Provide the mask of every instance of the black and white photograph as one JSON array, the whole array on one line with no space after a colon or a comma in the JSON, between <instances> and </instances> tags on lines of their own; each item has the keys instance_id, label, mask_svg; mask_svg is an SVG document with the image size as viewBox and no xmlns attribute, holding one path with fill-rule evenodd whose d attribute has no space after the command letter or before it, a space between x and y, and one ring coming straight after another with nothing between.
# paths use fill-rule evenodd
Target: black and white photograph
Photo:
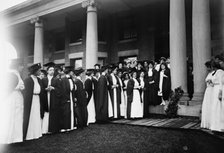
<instances>
[{"instance_id":1,"label":"black and white photograph","mask_svg":"<svg viewBox=\"0 0 224 153\"><path fill-rule=\"evenodd\" d=\"M0 145L0 153L224 153L224 0L5 0L0 2Z\"/></svg>"}]
</instances>

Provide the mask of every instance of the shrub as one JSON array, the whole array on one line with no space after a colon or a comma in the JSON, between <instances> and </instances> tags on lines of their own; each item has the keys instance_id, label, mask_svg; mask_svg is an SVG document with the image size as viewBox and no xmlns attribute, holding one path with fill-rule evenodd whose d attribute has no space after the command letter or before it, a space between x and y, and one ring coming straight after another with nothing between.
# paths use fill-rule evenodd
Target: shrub
<instances>
[{"instance_id":1,"label":"shrub","mask_svg":"<svg viewBox=\"0 0 224 153\"><path fill-rule=\"evenodd\" d=\"M177 117L178 105L178 103L180 99L183 95L184 92L181 87L176 88L174 91L171 91L169 103L168 101L167 109L166 107L165 111L166 115L171 118Z\"/></svg>"}]
</instances>

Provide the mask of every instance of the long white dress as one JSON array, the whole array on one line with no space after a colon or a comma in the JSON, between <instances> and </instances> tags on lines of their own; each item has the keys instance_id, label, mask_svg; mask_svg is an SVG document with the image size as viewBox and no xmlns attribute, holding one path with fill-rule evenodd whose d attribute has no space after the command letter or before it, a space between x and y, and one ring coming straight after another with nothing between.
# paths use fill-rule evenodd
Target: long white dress
<instances>
[{"instance_id":1,"label":"long white dress","mask_svg":"<svg viewBox=\"0 0 224 153\"><path fill-rule=\"evenodd\" d=\"M41 120L40 111L40 98L38 94L40 94L41 89L36 76L31 75L32 80L33 78L34 84L33 95L32 102L32 106L31 106L29 122L27 133L26 140L36 139L42 136Z\"/></svg>"},{"instance_id":2,"label":"long white dress","mask_svg":"<svg viewBox=\"0 0 224 153\"><path fill-rule=\"evenodd\" d=\"M211 120L211 114L212 98L213 88L210 82L209 84L209 81L211 81L213 76L212 75L212 74L215 71L211 72L207 75L207 76L205 80L206 82L207 87L206 88L204 95L204 97L202 105L201 123L201 128L205 128L209 129L210 128Z\"/></svg>"},{"instance_id":3,"label":"long white dress","mask_svg":"<svg viewBox=\"0 0 224 153\"><path fill-rule=\"evenodd\" d=\"M5 118L7 124L2 123L5 127L6 128L3 134L4 135L0 135L0 143L4 143L5 144L21 142L23 141L23 116L24 100L21 91L25 89L24 84L22 80L18 71L13 70L12 73L14 73L18 78L18 83L16 87L13 92L9 95L5 102L6 106L4 109L5 110L7 114L3 114L8 118Z\"/></svg>"},{"instance_id":4,"label":"long white dress","mask_svg":"<svg viewBox=\"0 0 224 153\"><path fill-rule=\"evenodd\" d=\"M125 104L125 108L124 106L125 112L125 116L123 117L127 118L127 90L126 92L127 88L127 85L129 80L124 80L125 87L124 92L124 99L125 103L124 101Z\"/></svg>"},{"instance_id":5,"label":"long white dress","mask_svg":"<svg viewBox=\"0 0 224 153\"><path fill-rule=\"evenodd\" d=\"M212 81L214 85L213 89L212 100L212 106L211 121L211 125L210 129L214 131L223 131L224 133L224 102L222 99L221 102L218 98L219 92L221 89L223 93L223 83L224 71L220 70L217 70L213 77L212 76Z\"/></svg>"},{"instance_id":6,"label":"long white dress","mask_svg":"<svg viewBox=\"0 0 224 153\"><path fill-rule=\"evenodd\" d=\"M137 89L139 86L140 85L138 81L134 78L133 77L134 83L135 81L133 92L133 100L131 104L131 112L130 117L133 118L142 118L143 116L143 104L141 102L140 93L138 89Z\"/></svg>"},{"instance_id":7,"label":"long white dress","mask_svg":"<svg viewBox=\"0 0 224 153\"><path fill-rule=\"evenodd\" d=\"M113 106L113 110L114 118L118 118L118 114L117 103L117 88L113 88L112 91L113 89L113 102L112 100L113 105L111 106ZM112 81L113 85L117 85L117 80L114 74L112 73L111 72Z\"/></svg>"}]
</instances>

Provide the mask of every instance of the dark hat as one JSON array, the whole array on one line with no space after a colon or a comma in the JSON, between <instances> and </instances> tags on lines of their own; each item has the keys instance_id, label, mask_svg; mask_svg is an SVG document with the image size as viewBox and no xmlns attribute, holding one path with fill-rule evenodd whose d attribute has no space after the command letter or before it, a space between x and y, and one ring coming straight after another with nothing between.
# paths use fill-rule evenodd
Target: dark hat
<instances>
[{"instance_id":1,"label":"dark hat","mask_svg":"<svg viewBox=\"0 0 224 153\"><path fill-rule=\"evenodd\" d=\"M93 74L95 70L93 69L87 69L86 71L86 75L88 75L88 76L92 74L92 72Z\"/></svg>"},{"instance_id":2,"label":"dark hat","mask_svg":"<svg viewBox=\"0 0 224 153\"><path fill-rule=\"evenodd\" d=\"M16 68L18 66L23 65L23 59L21 58L17 58L15 59L11 59L10 68Z\"/></svg>"},{"instance_id":3,"label":"dark hat","mask_svg":"<svg viewBox=\"0 0 224 153\"><path fill-rule=\"evenodd\" d=\"M117 65L115 64L110 64L109 67L109 69L113 70L112 71L116 69L117 67Z\"/></svg>"},{"instance_id":4,"label":"dark hat","mask_svg":"<svg viewBox=\"0 0 224 153\"><path fill-rule=\"evenodd\" d=\"M53 62L49 62L43 65L43 66L47 67L48 70L50 67L55 67L55 63Z\"/></svg>"},{"instance_id":5,"label":"dark hat","mask_svg":"<svg viewBox=\"0 0 224 153\"><path fill-rule=\"evenodd\" d=\"M43 69L39 70L46 76L47 76L47 71Z\"/></svg>"},{"instance_id":6,"label":"dark hat","mask_svg":"<svg viewBox=\"0 0 224 153\"><path fill-rule=\"evenodd\" d=\"M40 69L41 69L41 63L37 63L35 64L34 64L29 67L28 66L28 71L32 74L34 74L36 72Z\"/></svg>"},{"instance_id":7,"label":"dark hat","mask_svg":"<svg viewBox=\"0 0 224 153\"><path fill-rule=\"evenodd\" d=\"M101 67L101 72L102 72L109 68L109 65L105 65Z\"/></svg>"},{"instance_id":8,"label":"dark hat","mask_svg":"<svg viewBox=\"0 0 224 153\"><path fill-rule=\"evenodd\" d=\"M58 70L63 71L63 70L62 66L58 65L55 65L55 69Z\"/></svg>"},{"instance_id":9,"label":"dark hat","mask_svg":"<svg viewBox=\"0 0 224 153\"><path fill-rule=\"evenodd\" d=\"M72 71L74 72L74 66L65 66L64 69L65 67L64 72L65 73L67 74Z\"/></svg>"},{"instance_id":10,"label":"dark hat","mask_svg":"<svg viewBox=\"0 0 224 153\"><path fill-rule=\"evenodd\" d=\"M76 77L77 76L84 72L85 71L82 67L78 67L80 68L75 69L74 74L75 72Z\"/></svg>"},{"instance_id":11,"label":"dark hat","mask_svg":"<svg viewBox=\"0 0 224 153\"><path fill-rule=\"evenodd\" d=\"M99 68L100 66L100 64L95 64L94 67L98 66Z\"/></svg>"}]
</instances>

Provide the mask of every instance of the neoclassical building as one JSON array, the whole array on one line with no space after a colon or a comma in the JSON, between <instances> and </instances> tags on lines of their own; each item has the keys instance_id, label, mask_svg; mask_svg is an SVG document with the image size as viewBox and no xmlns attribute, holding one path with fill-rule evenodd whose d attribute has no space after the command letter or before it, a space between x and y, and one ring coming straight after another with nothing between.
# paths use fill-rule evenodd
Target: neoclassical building
<instances>
[{"instance_id":1,"label":"neoclassical building","mask_svg":"<svg viewBox=\"0 0 224 153\"><path fill-rule=\"evenodd\" d=\"M170 58L172 82L172 89L182 86L187 95L187 63L193 63L194 87L193 101L201 101L205 87L204 81L206 74L204 63L214 55L222 53L224 46L224 0L123 0L29 0L2 12L0 12L0 16L4 18L7 22L7 29L10 35L10 42L16 47L19 57L24 57L24 63L27 65L38 62L45 63L53 60L56 64L81 66L85 68L92 68L94 64L98 63L102 64L111 63L115 63L126 58L135 58L139 60L151 59L156 60L162 56Z\"/></svg>"}]
</instances>

